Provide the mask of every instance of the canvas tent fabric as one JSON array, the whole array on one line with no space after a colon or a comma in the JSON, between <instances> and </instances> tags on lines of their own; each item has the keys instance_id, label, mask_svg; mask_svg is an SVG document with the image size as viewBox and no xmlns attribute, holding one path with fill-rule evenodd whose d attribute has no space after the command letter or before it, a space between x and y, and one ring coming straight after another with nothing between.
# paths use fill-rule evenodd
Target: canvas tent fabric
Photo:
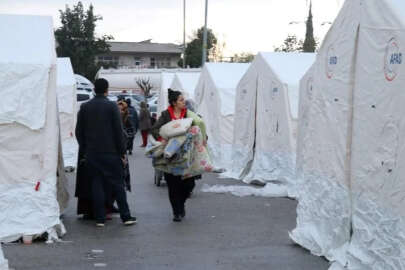
<instances>
[{"instance_id":1,"label":"canvas tent fabric","mask_svg":"<svg viewBox=\"0 0 405 270\"><path fill-rule=\"evenodd\" d=\"M161 86L158 97L157 113L160 115L162 111L166 110L168 107L168 89L171 85L174 78L175 74L171 72L162 72L161 75Z\"/></svg>"},{"instance_id":2,"label":"canvas tent fabric","mask_svg":"<svg viewBox=\"0 0 405 270\"><path fill-rule=\"evenodd\" d=\"M1 60L0 67L0 89L2 89L2 97L0 109L0 124L19 123L24 125L34 130L40 129L45 125L46 117L46 90L49 79L48 67L54 59L48 52L53 50L53 36L49 35L44 35L43 30L47 25L46 20L32 20L31 31L26 31L25 17L21 16L1 15L0 28L3 37L7 37L8 40L4 42L0 51L0 56ZM38 51L36 46L27 46L27 41L37 40L38 36L42 36L47 40L40 41L43 47L43 51ZM8 23L10 19L15 23L12 28ZM8 78L21 78L18 80L11 80ZM26 33L26 35L16 34L22 32ZM26 53L21 53L24 49Z\"/></svg>"},{"instance_id":3,"label":"canvas tent fabric","mask_svg":"<svg viewBox=\"0 0 405 270\"><path fill-rule=\"evenodd\" d=\"M195 92L194 100L197 107L197 111L202 117L207 126L208 144L209 150L215 166L224 168L229 170L231 165L231 159L233 135L236 87L242 77L248 69L249 64L233 63L206 63L201 73Z\"/></svg>"},{"instance_id":4,"label":"canvas tent fabric","mask_svg":"<svg viewBox=\"0 0 405 270\"><path fill-rule=\"evenodd\" d=\"M70 58L57 58L57 91L58 99L59 119L60 123L63 154L64 163L66 167L76 167L77 162L78 146L74 134L76 123L77 112L76 85L76 80L71 63Z\"/></svg>"},{"instance_id":5,"label":"canvas tent fabric","mask_svg":"<svg viewBox=\"0 0 405 270\"><path fill-rule=\"evenodd\" d=\"M200 74L200 72L177 72L175 75L171 85L170 88L177 90L182 92L185 99L194 99L194 92L198 82Z\"/></svg>"},{"instance_id":6,"label":"canvas tent fabric","mask_svg":"<svg viewBox=\"0 0 405 270\"><path fill-rule=\"evenodd\" d=\"M404 107L405 97L404 89L405 81L405 65L404 61L405 49L405 5L404 1L382 0L362 1L361 20L358 35L358 47L356 61L355 83L353 103L353 120L351 170L351 186L353 207L352 220L353 234L349 249L349 269L405 269L405 210L404 206L405 190L405 184L403 178L405 171L405 151L403 147L405 143Z\"/></svg>"},{"instance_id":7,"label":"canvas tent fabric","mask_svg":"<svg viewBox=\"0 0 405 270\"><path fill-rule=\"evenodd\" d=\"M297 165L298 190L297 227L289 234L293 240L311 251L315 255L324 256L330 260L344 261L341 250L345 248L350 239L350 214L351 210L350 185L347 172L349 166L347 161L349 138L350 101L353 89L354 75L357 28L359 23L359 1L346 1L334 23L326 36L311 70L306 82L302 80L300 92L301 96L300 102L309 99L311 104L303 116L304 111L300 109L300 120L302 124L298 133L299 157ZM302 97L309 92L310 96Z\"/></svg>"},{"instance_id":8,"label":"canvas tent fabric","mask_svg":"<svg viewBox=\"0 0 405 270\"><path fill-rule=\"evenodd\" d=\"M52 17L12 15L0 15L0 34L3 38L0 54L1 93L0 106L1 110L0 141L0 240L5 242L15 240L25 234L30 235L40 234L50 230L55 226L61 225L59 207L57 199L57 181L56 176L58 157L58 147L59 139L56 84L56 57ZM35 39L35 47L31 44ZM10 102L15 106L10 107Z\"/></svg>"},{"instance_id":9,"label":"canvas tent fabric","mask_svg":"<svg viewBox=\"0 0 405 270\"><path fill-rule=\"evenodd\" d=\"M257 55L246 73L241 80L237 87L235 117L238 121L234 123L233 149L232 156L232 170L224 174L224 176L240 179L248 183L255 181L266 182L275 180L284 183L291 183L295 180L296 138L296 130L298 114L298 102L299 82L301 78L315 60L315 53L268 53L262 52Z\"/></svg>"},{"instance_id":10,"label":"canvas tent fabric","mask_svg":"<svg viewBox=\"0 0 405 270\"><path fill-rule=\"evenodd\" d=\"M302 182L299 187L297 218L297 228L290 234L294 240L318 255L323 255L348 269L405 269L404 242L405 215L403 204L405 189L401 176L404 172L403 160L404 152L402 148L404 128L402 116L405 112L402 104L405 99L403 88L405 81L405 68L402 60L405 45L405 21L403 17L405 10L405 4L397 1L385 0L372 0L368 1L352 0L345 3L339 15L325 39L312 70L302 81L300 93L307 96L309 106L299 112L304 119L302 128L299 132L297 170L299 178Z\"/></svg>"}]
</instances>

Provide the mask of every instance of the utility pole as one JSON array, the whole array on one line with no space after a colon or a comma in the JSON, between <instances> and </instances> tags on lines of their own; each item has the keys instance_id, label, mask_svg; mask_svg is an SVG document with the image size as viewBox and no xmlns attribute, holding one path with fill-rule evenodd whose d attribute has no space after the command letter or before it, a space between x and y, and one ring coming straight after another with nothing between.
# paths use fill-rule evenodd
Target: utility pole
<instances>
[{"instance_id":1,"label":"utility pole","mask_svg":"<svg viewBox=\"0 0 405 270\"><path fill-rule=\"evenodd\" d=\"M205 0L205 21L203 37L202 56L202 67L203 67L206 61L207 49L207 20L208 4L208 0Z\"/></svg>"},{"instance_id":2,"label":"utility pole","mask_svg":"<svg viewBox=\"0 0 405 270\"><path fill-rule=\"evenodd\" d=\"M186 66L186 0L183 0L183 66L183 70Z\"/></svg>"}]
</instances>

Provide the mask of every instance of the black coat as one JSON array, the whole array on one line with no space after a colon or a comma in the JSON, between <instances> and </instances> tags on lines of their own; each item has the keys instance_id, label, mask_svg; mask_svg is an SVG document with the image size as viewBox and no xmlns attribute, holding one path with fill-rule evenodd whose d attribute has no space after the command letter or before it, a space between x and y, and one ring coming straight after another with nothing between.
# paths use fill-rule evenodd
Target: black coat
<instances>
[{"instance_id":1,"label":"black coat","mask_svg":"<svg viewBox=\"0 0 405 270\"><path fill-rule=\"evenodd\" d=\"M126 151L126 140L123 129L123 125L121 120L121 116L117 105L113 102L109 101L104 95L97 95L96 97L86 103L82 104L77 119L77 123L75 133L80 147L84 153L116 154L120 156L124 155Z\"/></svg>"},{"instance_id":2,"label":"black coat","mask_svg":"<svg viewBox=\"0 0 405 270\"><path fill-rule=\"evenodd\" d=\"M138 131L139 127L139 123L138 114L136 110L133 106L128 106L129 116L133 126L135 134Z\"/></svg>"}]
</instances>

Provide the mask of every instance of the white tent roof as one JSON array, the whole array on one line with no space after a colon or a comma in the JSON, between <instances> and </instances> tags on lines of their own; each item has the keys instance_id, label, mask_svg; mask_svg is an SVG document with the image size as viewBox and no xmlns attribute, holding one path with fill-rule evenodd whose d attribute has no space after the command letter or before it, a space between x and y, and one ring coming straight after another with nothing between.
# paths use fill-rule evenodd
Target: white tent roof
<instances>
[{"instance_id":1,"label":"white tent roof","mask_svg":"<svg viewBox=\"0 0 405 270\"><path fill-rule=\"evenodd\" d=\"M174 89L180 91L188 97L186 98L194 98L194 92L200 76L200 72L177 72L175 75L171 85L171 87L177 88L176 87L180 88L178 89Z\"/></svg>"},{"instance_id":2,"label":"white tent roof","mask_svg":"<svg viewBox=\"0 0 405 270\"><path fill-rule=\"evenodd\" d=\"M309 68L314 62L317 54L311 53L294 53L272 52L260 52L259 54L265 59L267 63L276 74L282 82L288 86L288 94L290 105L290 110L293 118L298 119L299 88L299 82L302 77Z\"/></svg>"},{"instance_id":3,"label":"white tent roof","mask_svg":"<svg viewBox=\"0 0 405 270\"><path fill-rule=\"evenodd\" d=\"M9 62L14 63L25 63L38 64L48 66L52 64L56 55L54 44L53 29L48 27L52 24L52 20L50 17L40 16L18 15L10 15L0 14L0 29L2 36L2 48L0 51L0 58L3 63ZM27 45L27 40L31 41ZM31 43L35 40L35 44Z\"/></svg>"},{"instance_id":4,"label":"white tent roof","mask_svg":"<svg viewBox=\"0 0 405 270\"><path fill-rule=\"evenodd\" d=\"M230 115L234 114L236 88L240 80L245 73L248 68L250 64L246 63L206 63L205 66L213 82L218 90L220 96L221 106L221 111L222 115Z\"/></svg>"},{"instance_id":5,"label":"white tent roof","mask_svg":"<svg viewBox=\"0 0 405 270\"><path fill-rule=\"evenodd\" d=\"M16 15L0 15L0 33L2 37L0 55L0 92L2 97L0 100L0 124L16 122L27 126L33 129L38 129L44 126L46 114L46 86L48 82L49 74L49 68L55 64L56 53L55 52L53 31L52 26L52 19L49 17ZM9 78L15 78L12 82Z\"/></svg>"},{"instance_id":6,"label":"white tent roof","mask_svg":"<svg viewBox=\"0 0 405 270\"><path fill-rule=\"evenodd\" d=\"M175 74L176 73L168 72L162 72L161 75L161 87L159 92L158 101L158 107L157 111L158 115L160 115L162 111L166 110L168 106L168 89L171 85L173 81Z\"/></svg>"}]
</instances>

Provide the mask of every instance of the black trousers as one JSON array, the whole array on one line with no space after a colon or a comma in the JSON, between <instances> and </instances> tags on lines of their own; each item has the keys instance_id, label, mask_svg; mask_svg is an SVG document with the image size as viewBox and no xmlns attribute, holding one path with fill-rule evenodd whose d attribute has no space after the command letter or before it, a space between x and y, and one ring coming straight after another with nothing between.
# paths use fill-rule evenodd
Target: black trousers
<instances>
[{"instance_id":1,"label":"black trousers","mask_svg":"<svg viewBox=\"0 0 405 270\"><path fill-rule=\"evenodd\" d=\"M132 137L128 137L127 145L127 149L132 152L133 148L133 147L135 136L130 136Z\"/></svg>"},{"instance_id":2,"label":"black trousers","mask_svg":"<svg viewBox=\"0 0 405 270\"><path fill-rule=\"evenodd\" d=\"M118 155L106 154L101 154L88 154L88 167L92 180L92 190L93 210L96 221L104 223L106 214L105 205L112 205L112 198L116 199L119 209L121 219L124 221L131 217L126 195L124 180L123 167L122 161Z\"/></svg>"},{"instance_id":3,"label":"black trousers","mask_svg":"<svg viewBox=\"0 0 405 270\"><path fill-rule=\"evenodd\" d=\"M188 179L183 180L181 176L176 176L171 174L165 173L164 175L168 188L169 198L173 211L173 215L179 215L183 213L185 209L185 203L195 185L195 182L194 178Z\"/></svg>"}]
</instances>

